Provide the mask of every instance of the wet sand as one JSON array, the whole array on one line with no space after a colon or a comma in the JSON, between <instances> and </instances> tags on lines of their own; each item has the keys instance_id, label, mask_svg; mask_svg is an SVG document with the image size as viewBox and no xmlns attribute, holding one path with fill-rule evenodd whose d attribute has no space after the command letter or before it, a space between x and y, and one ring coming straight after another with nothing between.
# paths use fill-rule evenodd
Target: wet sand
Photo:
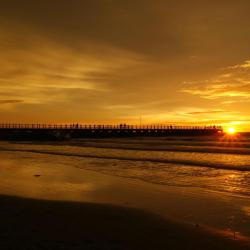
<instances>
[{"instance_id":1,"label":"wet sand","mask_svg":"<svg viewBox=\"0 0 250 250\"><path fill-rule=\"evenodd\" d=\"M0 248L5 249L107 249L200 249L248 249L247 243L243 241L234 241L204 231L197 226L186 226L167 221L160 217L140 210L115 206L88 203L53 201L12 197L8 196L0 196L0 216L1 220L0 229Z\"/></svg>"},{"instance_id":2,"label":"wet sand","mask_svg":"<svg viewBox=\"0 0 250 250\"><path fill-rule=\"evenodd\" d=\"M141 181L117 177L77 168L70 165L74 158L66 157L62 160L61 156L49 156L45 159L43 155L36 154L8 153L0 153L1 158L0 163L0 221L1 249L156 249L250 249L249 240L244 234L248 236L249 224L249 200L232 197L221 196L217 194L206 194L196 189L186 190L151 184ZM233 221L228 222L227 218L237 218ZM236 239L234 240L233 231L236 231Z\"/></svg>"}]
</instances>

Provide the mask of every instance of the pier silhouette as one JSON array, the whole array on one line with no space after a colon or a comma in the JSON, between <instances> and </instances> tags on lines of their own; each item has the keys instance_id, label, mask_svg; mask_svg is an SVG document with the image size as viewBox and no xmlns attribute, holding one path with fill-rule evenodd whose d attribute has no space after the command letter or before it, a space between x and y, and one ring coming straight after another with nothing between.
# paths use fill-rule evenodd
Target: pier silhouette
<instances>
[{"instance_id":1,"label":"pier silhouette","mask_svg":"<svg viewBox=\"0 0 250 250\"><path fill-rule=\"evenodd\" d=\"M0 139L7 139L11 140L20 139L42 140L53 139L86 138L91 137L95 138L110 137L129 137L152 136L204 136L221 134L223 130L221 126L186 126L164 125L129 125L125 124L113 125L85 125L76 123L74 124L0 124Z\"/></svg>"}]
</instances>

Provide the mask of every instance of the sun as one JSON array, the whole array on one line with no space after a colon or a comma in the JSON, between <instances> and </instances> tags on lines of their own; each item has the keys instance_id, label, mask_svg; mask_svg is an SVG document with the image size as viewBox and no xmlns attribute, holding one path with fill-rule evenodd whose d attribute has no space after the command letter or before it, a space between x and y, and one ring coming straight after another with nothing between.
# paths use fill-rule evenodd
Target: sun
<instances>
[{"instance_id":1,"label":"sun","mask_svg":"<svg viewBox=\"0 0 250 250\"><path fill-rule=\"evenodd\" d=\"M229 127L227 131L229 135L230 134L232 135L235 134L236 132L235 128L231 127Z\"/></svg>"}]
</instances>

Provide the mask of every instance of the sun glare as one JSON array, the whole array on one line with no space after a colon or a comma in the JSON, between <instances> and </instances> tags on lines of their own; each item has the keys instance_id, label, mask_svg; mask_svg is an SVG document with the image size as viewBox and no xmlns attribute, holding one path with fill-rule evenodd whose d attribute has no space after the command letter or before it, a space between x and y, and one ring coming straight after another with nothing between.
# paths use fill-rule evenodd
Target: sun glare
<instances>
[{"instance_id":1,"label":"sun glare","mask_svg":"<svg viewBox=\"0 0 250 250\"><path fill-rule=\"evenodd\" d=\"M229 135L230 133L231 135L236 133L236 132L235 128L231 127L229 127L227 131Z\"/></svg>"}]
</instances>

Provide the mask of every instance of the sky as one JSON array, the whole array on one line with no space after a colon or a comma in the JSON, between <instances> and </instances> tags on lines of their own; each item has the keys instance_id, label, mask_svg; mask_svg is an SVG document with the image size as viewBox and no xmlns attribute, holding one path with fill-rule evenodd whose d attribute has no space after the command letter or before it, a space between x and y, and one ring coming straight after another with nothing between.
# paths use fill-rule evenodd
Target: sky
<instances>
[{"instance_id":1,"label":"sky","mask_svg":"<svg viewBox=\"0 0 250 250\"><path fill-rule=\"evenodd\" d=\"M21 0L2 0L0 6L0 123L50 123L117 124L121 123L138 124L141 118L142 124L179 124L188 125L195 124L233 126L244 131L250 131L250 14L250 0L244 0L117 0Z\"/></svg>"}]
</instances>

